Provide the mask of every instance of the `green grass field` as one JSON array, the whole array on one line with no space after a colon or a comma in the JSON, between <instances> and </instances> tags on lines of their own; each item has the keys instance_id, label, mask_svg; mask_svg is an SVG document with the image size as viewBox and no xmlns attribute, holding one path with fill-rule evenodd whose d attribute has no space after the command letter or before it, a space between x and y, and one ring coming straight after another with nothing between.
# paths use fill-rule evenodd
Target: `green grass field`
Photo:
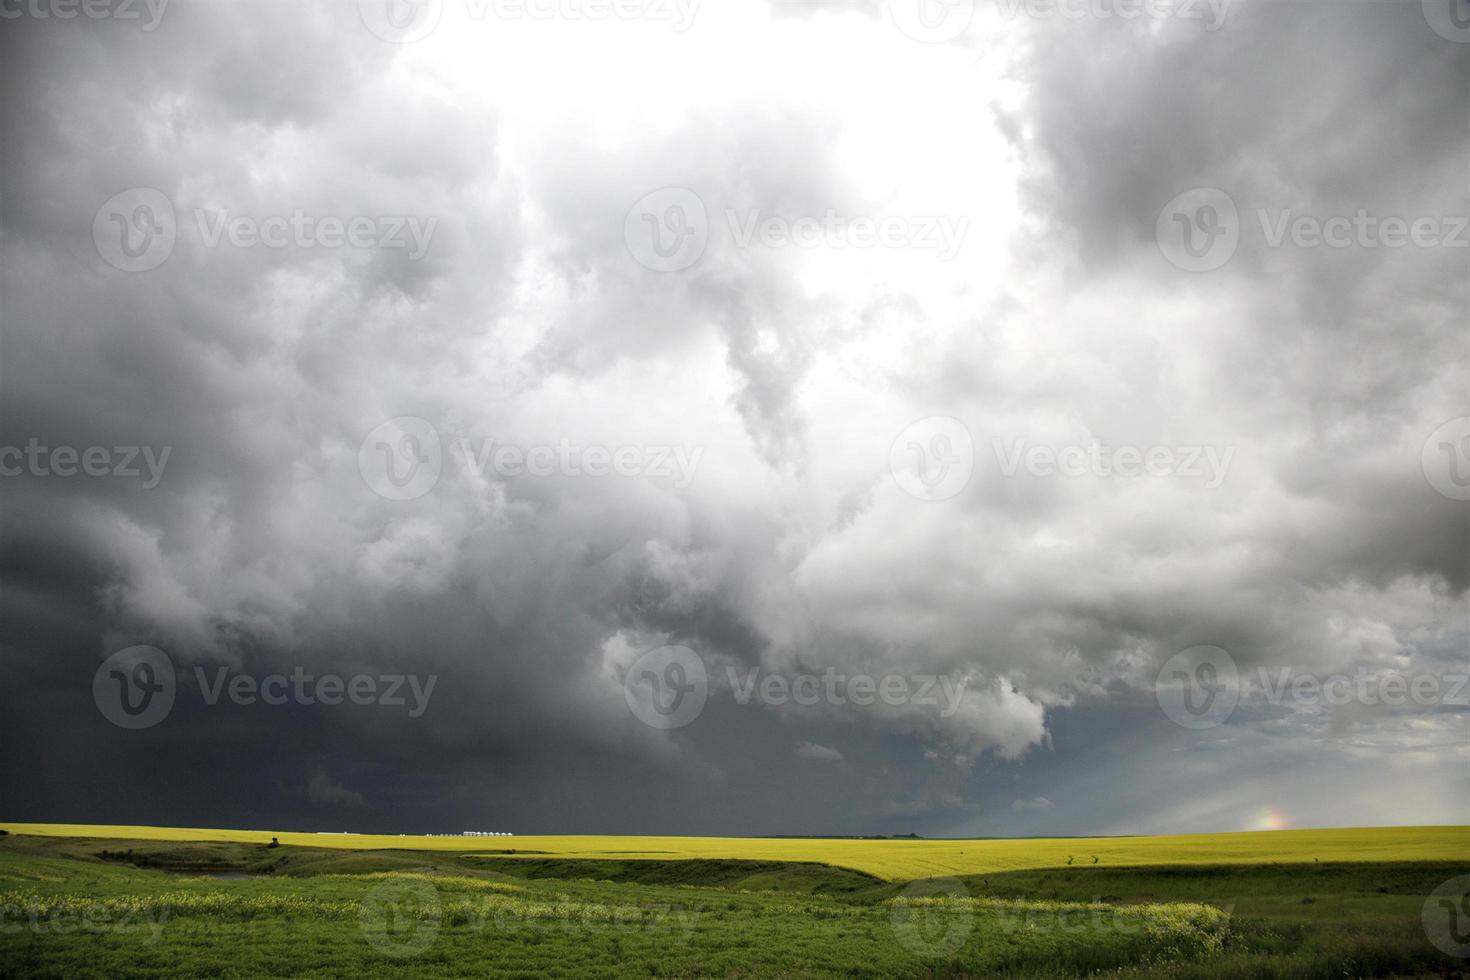
<instances>
[{"instance_id":1,"label":"green grass field","mask_svg":"<svg viewBox=\"0 0 1470 980\"><path fill-rule=\"evenodd\" d=\"M1470 961L1436 946L1426 932L1426 899L1445 883L1470 872L1470 828L1394 828L1097 840L875 841L568 837L414 838L2 824L10 833L0 839L0 977L309 976L1019 977L1302 978L1463 976ZM1470 928L1470 895L1457 891L1443 910L1450 927Z\"/></svg>"}]
</instances>

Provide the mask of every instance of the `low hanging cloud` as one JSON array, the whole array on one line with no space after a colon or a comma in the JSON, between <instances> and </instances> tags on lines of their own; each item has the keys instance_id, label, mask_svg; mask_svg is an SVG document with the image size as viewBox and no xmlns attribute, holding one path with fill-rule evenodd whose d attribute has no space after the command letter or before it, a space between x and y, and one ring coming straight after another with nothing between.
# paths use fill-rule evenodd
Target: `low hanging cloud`
<instances>
[{"instance_id":1,"label":"low hanging cloud","mask_svg":"<svg viewBox=\"0 0 1470 980\"><path fill-rule=\"evenodd\" d=\"M340 784L335 782L326 774L318 772L312 775L307 785L307 796L312 805L338 805L353 809L362 807L364 802L363 794L348 789Z\"/></svg>"}]
</instances>

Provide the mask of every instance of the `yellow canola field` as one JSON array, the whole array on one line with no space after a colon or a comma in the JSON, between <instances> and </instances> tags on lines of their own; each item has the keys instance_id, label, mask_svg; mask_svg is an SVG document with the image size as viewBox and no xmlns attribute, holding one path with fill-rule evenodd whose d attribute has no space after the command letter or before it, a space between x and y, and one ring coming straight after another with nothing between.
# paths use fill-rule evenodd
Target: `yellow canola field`
<instances>
[{"instance_id":1,"label":"yellow canola field","mask_svg":"<svg viewBox=\"0 0 1470 980\"><path fill-rule=\"evenodd\" d=\"M518 856L614 859L678 859L705 858L818 862L857 870L888 880L902 881L925 877L978 874L1065 866L1071 856L1074 865L1115 867L1171 865L1411 861L1463 861L1470 870L1470 826L1394 827L1294 830L1143 837L940 840L890 840L585 836L439 837L85 825L0 823L11 834L110 839L267 843L275 836L282 844L325 848L463 851L489 854L514 849Z\"/></svg>"}]
</instances>

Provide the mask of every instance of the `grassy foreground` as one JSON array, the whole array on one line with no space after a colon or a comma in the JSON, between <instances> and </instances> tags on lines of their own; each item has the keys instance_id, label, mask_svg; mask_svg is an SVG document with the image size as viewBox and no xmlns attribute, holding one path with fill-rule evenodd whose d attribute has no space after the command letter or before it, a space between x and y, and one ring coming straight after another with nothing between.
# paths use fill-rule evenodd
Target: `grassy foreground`
<instances>
[{"instance_id":1,"label":"grassy foreground","mask_svg":"<svg viewBox=\"0 0 1470 980\"><path fill-rule=\"evenodd\" d=\"M855 870L891 881L1084 865L1115 867L1284 863L1470 861L1470 826L1353 828L1117 838L951 840L888 840L559 836L476 838L333 834L61 824L0 824L15 834L35 836L266 844L274 837L284 845L337 849L505 852L543 857L672 860L689 858L817 862Z\"/></svg>"},{"instance_id":2,"label":"grassy foreground","mask_svg":"<svg viewBox=\"0 0 1470 980\"><path fill-rule=\"evenodd\" d=\"M1446 883L1459 882L1445 906L1452 928L1470 928L1470 857L1463 828L1397 829L1398 857L1380 832L1369 833L1383 855L1370 861L1293 860L1280 834L1221 835L1172 852L1194 857L1225 846L1235 860L1213 862L1054 864L912 880L822 862L699 856L707 848L779 844L807 857L841 843L851 858L894 861L890 848L957 842L887 841L687 841L670 856L652 857L646 839L535 838L585 846L573 852L525 854L528 837L475 840L393 838L386 849L311 835L242 834L153 830L144 837L33 835L12 823L0 841L0 977L494 976L517 977L976 977L1239 978L1462 977L1470 952L1436 946L1425 926ZM999 856L1018 861L1027 845L1067 845L1080 854L1079 841L1004 841ZM1154 838L1133 840L1135 858L1161 855ZM1316 832L1319 848L1344 847L1340 832ZM1423 857L1447 846L1449 857ZM1241 853L1271 855L1253 863Z\"/></svg>"}]
</instances>

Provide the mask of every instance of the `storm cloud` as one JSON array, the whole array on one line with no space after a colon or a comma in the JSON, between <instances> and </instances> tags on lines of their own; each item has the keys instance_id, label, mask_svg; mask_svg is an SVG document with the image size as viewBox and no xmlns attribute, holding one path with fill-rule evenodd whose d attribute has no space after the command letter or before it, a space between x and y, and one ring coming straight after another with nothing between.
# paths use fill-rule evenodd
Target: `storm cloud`
<instances>
[{"instance_id":1,"label":"storm cloud","mask_svg":"<svg viewBox=\"0 0 1470 980\"><path fill-rule=\"evenodd\" d=\"M1233 714L1207 729L1174 724L1154 693L1160 668L1182 649L1220 647L1244 679L1292 673L1452 678L1470 669L1469 471L1470 355L1470 39L1427 3L1235 1L1222 6L978 1L940 25L908 3L640 4L597 18L586 5L427 4L433 22L387 19L388 3L171 0L157 15L60 18L44 3L0 21L0 448L0 663L0 798L6 819L362 830L659 833L1123 833L1251 828L1268 812L1297 825L1462 822L1470 813L1470 697L1326 705L1244 691ZM164 650L178 677L168 718L131 731L100 711L93 682L106 658L137 645ZM708 673L707 700L691 723L660 728L634 711L628 674L650 649L687 647ZM310 674L310 697L206 699L196 676ZM1171 230L1208 235L1228 202L1229 254L1177 250ZM784 696L737 697L748 671L782 680ZM965 691L952 713L920 698L942 680ZM1392 220L1439 237L1390 246ZM437 682L415 716L409 679ZM1336 219L1345 247L1309 234Z\"/></svg>"}]
</instances>

